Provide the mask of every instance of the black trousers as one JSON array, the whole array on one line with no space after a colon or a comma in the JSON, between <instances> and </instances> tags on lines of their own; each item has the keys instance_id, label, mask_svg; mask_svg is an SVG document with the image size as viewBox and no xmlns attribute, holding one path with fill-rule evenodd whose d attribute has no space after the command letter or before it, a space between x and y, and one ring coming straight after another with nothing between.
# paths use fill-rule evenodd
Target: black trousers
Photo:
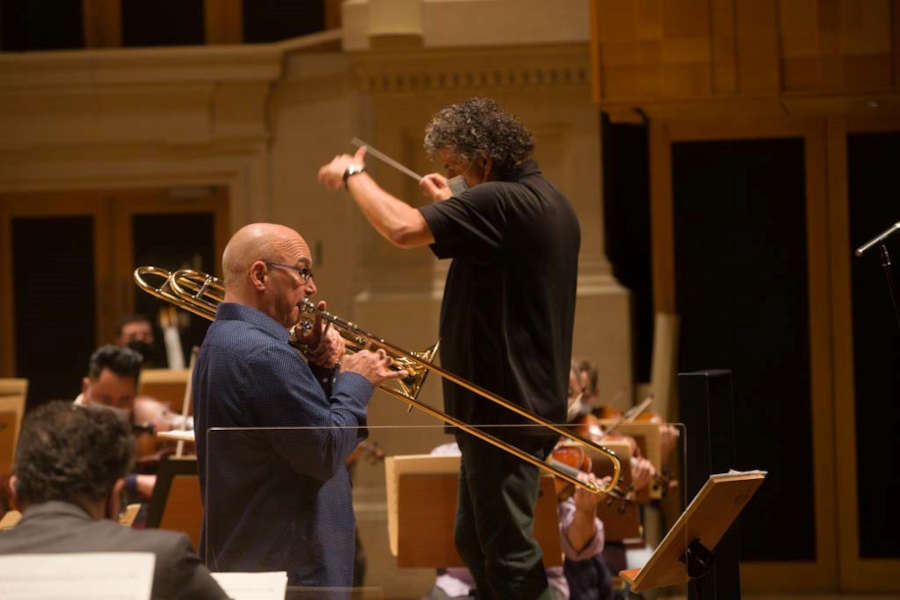
<instances>
[{"instance_id":1,"label":"black trousers","mask_svg":"<svg viewBox=\"0 0 900 600\"><path fill-rule=\"evenodd\" d=\"M471 435L461 432L456 435L462 455L458 501L454 533L456 548L473 575L479 598L530 600L534 599L549 600L551 596L542 559L541 549L533 536L533 513L539 490L540 469ZM554 440L540 439L517 445L542 460L553 447Z\"/></svg>"}]
</instances>

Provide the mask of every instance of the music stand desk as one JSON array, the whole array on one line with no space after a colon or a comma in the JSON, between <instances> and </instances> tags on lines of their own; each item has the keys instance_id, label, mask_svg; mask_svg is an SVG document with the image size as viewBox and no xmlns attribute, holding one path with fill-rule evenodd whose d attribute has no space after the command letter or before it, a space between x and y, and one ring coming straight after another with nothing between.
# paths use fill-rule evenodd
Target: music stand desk
<instances>
[{"instance_id":1,"label":"music stand desk","mask_svg":"<svg viewBox=\"0 0 900 600\"><path fill-rule=\"evenodd\" d=\"M766 472L759 471L712 474L666 535L644 567L620 571L621 578L631 584L631 590L637 592L660 587L685 584L692 578L701 577L708 566L714 549L722 537L765 479Z\"/></svg>"},{"instance_id":2,"label":"music stand desk","mask_svg":"<svg viewBox=\"0 0 900 600\"><path fill-rule=\"evenodd\" d=\"M146 527L185 532L191 540L195 548L199 547L202 521L202 499L200 489L196 457L174 458L169 456L160 463L157 479L149 505Z\"/></svg>"},{"instance_id":3,"label":"music stand desk","mask_svg":"<svg viewBox=\"0 0 900 600\"><path fill-rule=\"evenodd\" d=\"M171 369L142 369L139 380L138 396L149 396L168 405L173 412L181 413L184 400L185 390L190 374L190 369L175 370Z\"/></svg>"},{"instance_id":4,"label":"music stand desk","mask_svg":"<svg viewBox=\"0 0 900 600\"><path fill-rule=\"evenodd\" d=\"M385 464L389 538L391 553L397 557L397 566L404 568L442 568L464 565L453 543L453 527L456 510L460 457L441 455L405 455L386 457ZM540 493L534 510L534 536L542 548L545 565L561 565L563 558L559 536L557 500L552 477L543 475L540 480Z\"/></svg>"}]
</instances>

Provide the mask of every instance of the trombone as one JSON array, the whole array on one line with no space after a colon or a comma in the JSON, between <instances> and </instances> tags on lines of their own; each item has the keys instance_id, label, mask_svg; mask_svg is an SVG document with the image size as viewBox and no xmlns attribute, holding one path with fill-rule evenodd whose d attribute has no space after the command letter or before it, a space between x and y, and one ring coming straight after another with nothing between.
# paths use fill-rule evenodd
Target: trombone
<instances>
[{"instance_id":1,"label":"trombone","mask_svg":"<svg viewBox=\"0 0 900 600\"><path fill-rule=\"evenodd\" d=\"M574 434L543 418L532 414L502 397L431 362L438 349L438 343L422 352L409 352L390 343L333 314L317 308L308 298L300 307L300 320L291 330L291 342L298 347L296 327L306 330L311 329L317 316L336 329L345 341L346 348L353 352L369 348L382 348L393 360L392 368L407 370L408 375L405 379L391 380L379 384L379 388L427 414L483 440L543 470L596 494L615 493L621 469L620 461L614 452L597 443ZM491 434L416 400L429 370L442 377L570 440L587 447L609 459L614 467L610 482L605 486L578 478L578 471L555 461L545 462ZM218 304L224 300L225 292L221 281L212 275L189 269L183 269L172 272L153 266L140 266L134 272L135 283L144 291L204 318L214 320ZM146 280L147 275L165 279L157 288Z\"/></svg>"}]
</instances>

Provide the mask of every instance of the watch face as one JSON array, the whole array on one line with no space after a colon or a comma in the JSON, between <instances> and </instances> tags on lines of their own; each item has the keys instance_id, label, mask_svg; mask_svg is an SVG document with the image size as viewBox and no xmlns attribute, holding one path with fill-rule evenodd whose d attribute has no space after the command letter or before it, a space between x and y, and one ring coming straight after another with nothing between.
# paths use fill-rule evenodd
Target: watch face
<instances>
[{"instance_id":1,"label":"watch face","mask_svg":"<svg viewBox=\"0 0 900 600\"><path fill-rule=\"evenodd\" d=\"M345 186L349 177L366 171L364 165L352 164L348 165L344 172L343 177L343 182Z\"/></svg>"}]
</instances>

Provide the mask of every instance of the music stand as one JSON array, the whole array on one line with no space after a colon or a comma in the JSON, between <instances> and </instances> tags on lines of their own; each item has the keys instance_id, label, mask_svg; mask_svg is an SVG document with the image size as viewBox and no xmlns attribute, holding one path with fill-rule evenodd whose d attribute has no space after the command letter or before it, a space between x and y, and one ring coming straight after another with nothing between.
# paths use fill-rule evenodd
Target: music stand
<instances>
[{"instance_id":1,"label":"music stand","mask_svg":"<svg viewBox=\"0 0 900 600\"><path fill-rule=\"evenodd\" d=\"M27 395L28 379L21 379L1 378L0 383L0 477L8 474L13 464L18 435L21 428Z\"/></svg>"},{"instance_id":2,"label":"music stand","mask_svg":"<svg viewBox=\"0 0 900 600\"><path fill-rule=\"evenodd\" d=\"M387 457L385 463L387 493L389 538L391 553L396 556L398 567L437 568L460 566L464 564L457 552L453 540L453 528L457 499L460 456L406 455ZM540 493L534 512L534 536L542 548L544 564L550 566L563 564L559 534L556 496L552 476L540 478ZM428 535L423 535L422 523L429 523Z\"/></svg>"},{"instance_id":3,"label":"music stand","mask_svg":"<svg viewBox=\"0 0 900 600\"><path fill-rule=\"evenodd\" d=\"M604 530L604 539L608 541L639 540L643 535L641 520L640 505L635 502L626 502L610 498L601 498L597 506L597 516L603 524ZM624 490L628 490L632 481L630 465L631 457L631 447L628 442L615 440L604 440L604 446L616 453L621 462L622 466L618 487ZM593 473L599 478L612 475L612 466L610 461L594 456L592 449L587 449L588 453L594 460L592 467Z\"/></svg>"},{"instance_id":4,"label":"music stand","mask_svg":"<svg viewBox=\"0 0 900 600\"><path fill-rule=\"evenodd\" d=\"M714 550L719 541L764 480L766 473L762 471L717 473L710 477L666 535L643 568L624 570L619 573L623 580L631 584L631 590L636 592L662 587L687 583L691 579L702 577L710 566L714 557Z\"/></svg>"},{"instance_id":5,"label":"music stand","mask_svg":"<svg viewBox=\"0 0 900 600\"><path fill-rule=\"evenodd\" d=\"M173 412L180 413L184 402L185 391L190 375L190 369L143 369L140 374L138 395L149 396L168 405Z\"/></svg>"},{"instance_id":6,"label":"music stand","mask_svg":"<svg viewBox=\"0 0 900 600\"><path fill-rule=\"evenodd\" d=\"M146 524L147 528L157 528L185 532L193 542L195 549L199 547L202 523L202 505L196 457L184 458L176 458L168 457L160 463L157 478L149 505Z\"/></svg>"}]
</instances>

